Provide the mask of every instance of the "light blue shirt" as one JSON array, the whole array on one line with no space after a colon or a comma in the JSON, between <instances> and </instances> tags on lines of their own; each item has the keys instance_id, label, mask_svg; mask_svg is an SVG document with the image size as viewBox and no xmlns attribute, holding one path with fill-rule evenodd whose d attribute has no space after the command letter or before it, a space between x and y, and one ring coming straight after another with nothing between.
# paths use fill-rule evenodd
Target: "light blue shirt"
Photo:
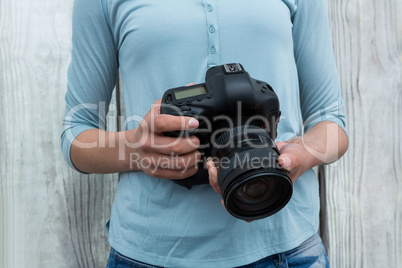
<instances>
[{"instance_id":1,"label":"light blue shirt","mask_svg":"<svg viewBox=\"0 0 402 268\"><path fill-rule=\"evenodd\" d=\"M284 141L300 135L318 122L326 120L335 122L344 128L341 93L332 50L325 0L253 0L245 1L223 0L150 1L140 0L75 0L73 20L73 42L72 59L68 74L67 108L62 139L62 147L65 158L72 166L69 154L72 141L80 132L93 128L104 128L106 117L104 107L108 107L119 69L122 74L127 123L126 129L135 128L154 102L168 89L188 84L204 82L206 72L209 67L227 63L240 62L252 77L269 83L279 96L282 114L278 132L278 140ZM318 231L319 198L317 177L310 169L295 182L293 197L286 207L271 217L249 223L233 218L220 204L220 198L209 185L196 186L191 191L167 180L150 177L142 172L123 173L118 186L108 227L108 239L111 246L124 255L151 264L170 267L231 267L248 264L271 254L291 250Z\"/></svg>"}]
</instances>

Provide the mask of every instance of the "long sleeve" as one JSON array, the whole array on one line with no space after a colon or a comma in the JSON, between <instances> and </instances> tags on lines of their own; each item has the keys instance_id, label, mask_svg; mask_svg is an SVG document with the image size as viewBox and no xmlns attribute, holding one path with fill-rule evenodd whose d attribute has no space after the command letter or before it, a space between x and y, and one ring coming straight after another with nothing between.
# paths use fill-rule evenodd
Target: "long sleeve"
<instances>
[{"instance_id":1,"label":"long sleeve","mask_svg":"<svg viewBox=\"0 0 402 268\"><path fill-rule=\"evenodd\" d=\"M300 103L305 132L320 121L331 121L336 123L345 130L345 117L342 110L343 102L341 95L341 90L334 58L329 26L328 15L325 0L297 0L297 8L293 15L293 27L294 53L298 72L300 91Z\"/></svg>"},{"instance_id":2,"label":"long sleeve","mask_svg":"<svg viewBox=\"0 0 402 268\"><path fill-rule=\"evenodd\" d=\"M270 83L280 99L282 114L278 129L278 139L287 140L302 134L303 127L308 129L320 121L331 120L344 127L339 83L333 57L325 0L242 1L218 0L159 1L135 0L75 0L73 28L73 42L72 61L69 71L66 115L62 140L64 157L71 164L69 153L72 141L83 131L92 128L104 128L106 111L117 76L117 68L121 71L124 88L126 130L138 126L138 119L146 114L152 105L167 89L193 82L203 83L207 69L213 66L233 62L240 62L252 77ZM295 248L317 232L319 224L319 210L318 181L313 171L309 170L302 175L294 186L292 198L287 206L271 217L249 223L237 220L219 206L220 197L207 185L195 187L190 191L170 181L152 177L143 172L121 172L120 178L107 228L109 244L121 254L138 261L166 267L236 267L245 265L279 252L283 252ZM330 110L331 104L336 104L334 111Z\"/></svg>"},{"instance_id":3,"label":"long sleeve","mask_svg":"<svg viewBox=\"0 0 402 268\"><path fill-rule=\"evenodd\" d=\"M116 81L118 66L117 54L111 32L110 32L104 10L105 7L100 0L76 0L74 4L73 15L73 28L71 62L68 72L68 89L65 97L66 101L66 111L63 123L62 144L62 148L63 154L67 162L73 167L70 158L70 149L73 141L81 132L93 128L105 129L107 108L110 102L112 92ZM89 143L84 146L94 146Z\"/></svg>"}]
</instances>

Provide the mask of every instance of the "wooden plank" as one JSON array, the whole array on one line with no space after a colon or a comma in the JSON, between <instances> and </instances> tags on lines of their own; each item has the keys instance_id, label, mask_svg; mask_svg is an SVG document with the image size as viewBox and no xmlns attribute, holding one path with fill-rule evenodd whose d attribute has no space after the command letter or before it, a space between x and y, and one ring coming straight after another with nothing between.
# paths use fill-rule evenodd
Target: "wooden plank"
<instances>
[{"instance_id":1,"label":"wooden plank","mask_svg":"<svg viewBox=\"0 0 402 268\"><path fill-rule=\"evenodd\" d=\"M65 107L64 98L67 83L66 76L71 47L71 14L73 1L54 1L50 0L36 1L23 0L19 1L0 1L0 63L2 74L0 82L1 89L0 100L1 125L0 132L0 208L0 267L104 267L109 249L104 230L104 224L110 214L110 209L117 181L117 176L82 175L67 167L62 157L60 147L61 125Z\"/></svg>"},{"instance_id":2,"label":"wooden plank","mask_svg":"<svg viewBox=\"0 0 402 268\"><path fill-rule=\"evenodd\" d=\"M399 267L402 255L401 218L402 210L401 201L402 183L401 160L401 89L402 81L401 54L401 21L398 17L402 10L400 0L384 1L353 1L342 0L338 1L328 1L335 53L345 101L350 144L348 154L334 167L326 166L326 188L328 209L329 241L329 253L332 267Z\"/></svg>"}]
</instances>

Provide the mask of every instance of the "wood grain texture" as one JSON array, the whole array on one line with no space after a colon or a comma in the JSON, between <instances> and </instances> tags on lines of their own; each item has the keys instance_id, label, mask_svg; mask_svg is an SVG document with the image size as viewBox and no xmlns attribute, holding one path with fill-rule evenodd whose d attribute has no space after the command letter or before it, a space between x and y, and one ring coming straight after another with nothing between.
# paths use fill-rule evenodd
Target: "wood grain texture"
<instances>
[{"instance_id":1,"label":"wood grain texture","mask_svg":"<svg viewBox=\"0 0 402 268\"><path fill-rule=\"evenodd\" d=\"M0 62L1 66L0 123L0 179L0 267L8 268L31 267L103 267L106 262L108 250L104 228L104 224L110 215L110 209L118 176L81 175L68 167L62 158L60 147L61 125L65 107L64 98L67 83L66 76L71 47L71 22L72 0L56 1L48 0L36 1L20 0L22 1L2 0L0 4Z\"/></svg>"},{"instance_id":2,"label":"wood grain texture","mask_svg":"<svg viewBox=\"0 0 402 268\"><path fill-rule=\"evenodd\" d=\"M400 1L369 1L340 0L328 2L335 54L340 78L342 84L350 146L347 155L334 167L326 166L326 185L329 234L329 253L332 267L400 267L402 252L401 221L402 207L401 196L402 190L401 149L402 126L401 122L402 86L402 67L401 24L400 15L402 11Z\"/></svg>"}]
</instances>

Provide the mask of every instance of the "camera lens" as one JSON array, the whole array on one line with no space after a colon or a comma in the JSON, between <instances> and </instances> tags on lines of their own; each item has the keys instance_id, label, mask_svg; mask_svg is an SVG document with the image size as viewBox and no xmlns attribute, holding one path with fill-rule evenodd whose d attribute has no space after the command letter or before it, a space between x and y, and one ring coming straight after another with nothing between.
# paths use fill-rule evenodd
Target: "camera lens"
<instances>
[{"instance_id":1,"label":"camera lens","mask_svg":"<svg viewBox=\"0 0 402 268\"><path fill-rule=\"evenodd\" d=\"M273 188L274 184L273 182L265 178L258 178L247 183L246 183L237 190L234 197L234 202L237 207L243 210L250 210L261 209L260 207L264 205L269 198L271 198ZM257 204L261 204L261 206L257 206Z\"/></svg>"},{"instance_id":2,"label":"camera lens","mask_svg":"<svg viewBox=\"0 0 402 268\"><path fill-rule=\"evenodd\" d=\"M254 200L263 198L267 196L270 191L270 189L272 186L272 182L271 182L266 179L262 178L259 178L255 180L248 183L247 183L237 191L236 195L242 198Z\"/></svg>"},{"instance_id":3,"label":"camera lens","mask_svg":"<svg viewBox=\"0 0 402 268\"><path fill-rule=\"evenodd\" d=\"M238 218L246 220L254 220L264 218L272 215L284 207L288 202L292 195L292 183L286 171L282 169L278 162L279 153L274 143L266 131L256 126L240 126L224 133L217 139L216 144L212 151L213 155L218 157L222 162L229 163L225 166L221 165L219 175L219 182L226 208L232 215ZM228 145L225 147L220 147L220 145Z\"/></svg>"}]
</instances>

